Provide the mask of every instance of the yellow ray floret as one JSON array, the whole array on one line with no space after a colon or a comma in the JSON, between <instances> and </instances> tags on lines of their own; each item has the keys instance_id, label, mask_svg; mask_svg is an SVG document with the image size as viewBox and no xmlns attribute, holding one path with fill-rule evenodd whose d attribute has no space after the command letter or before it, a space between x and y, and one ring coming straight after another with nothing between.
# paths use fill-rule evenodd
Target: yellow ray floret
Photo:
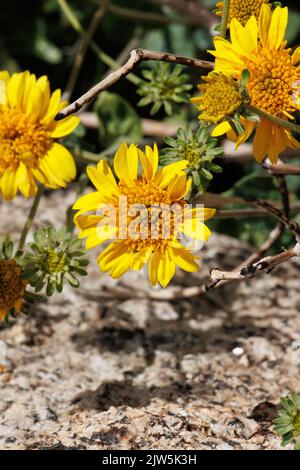
<instances>
[{"instance_id":1,"label":"yellow ray floret","mask_svg":"<svg viewBox=\"0 0 300 470\"><path fill-rule=\"evenodd\" d=\"M79 120L76 116L71 116L58 122L54 120L55 115L67 104L61 101L61 91L57 90L51 94L49 82L46 76L38 78L27 71L22 73L15 73L10 75L5 71L0 73L0 194L7 200L13 199L19 189L25 197L32 197L37 191L37 181L52 189L64 187L75 177L76 173L75 163L69 151L55 140L70 134L77 127Z\"/></svg>"},{"instance_id":2,"label":"yellow ray floret","mask_svg":"<svg viewBox=\"0 0 300 470\"><path fill-rule=\"evenodd\" d=\"M148 262L149 277L152 285L160 284L164 287L169 283L175 272L176 265L189 272L198 271L197 257L179 241L180 233L196 240L207 240L211 233L203 222L214 215L215 209L190 209L184 198L190 190L190 182L185 173L188 161L183 160L158 169L158 149L147 146L144 153L134 145L122 144L114 158L114 170L117 180L107 162L102 160L98 163L97 168L88 167L88 175L98 191L82 196L72 207L77 211L74 220L80 231L80 238L86 238L86 247L91 248L106 241L111 242L98 258L98 263L102 271L107 272L114 278L118 278L129 270L139 270ZM183 210L185 218L178 218L178 213L170 211L176 206L176 210ZM124 213L122 206L124 199L126 203L126 210ZM142 175L139 174L139 165L142 169Z\"/></svg>"},{"instance_id":3,"label":"yellow ray floret","mask_svg":"<svg viewBox=\"0 0 300 470\"><path fill-rule=\"evenodd\" d=\"M239 79L244 69L248 69L251 73L246 86L252 105L277 118L288 120L294 119L293 114L297 106L294 85L299 77L300 73L299 63L300 59L300 48L292 53L291 49L286 48L285 34L288 20L288 9L278 7L272 12L269 5L263 4L258 20L253 15L244 26L234 18L230 25L230 42L220 37L214 39L215 50L209 51L216 57L215 66L215 71L224 73ZM300 144L287 129L270 120L262 118L257 126L254 141L254 155L257 161L261 162L267 155L272 163L276 163L279 155L286 147L299 148ZM254 121L245 121L246 134L234 139L238 145L247 139L255 127ZM221 131L226 132L230 130L229 124L225 122Z\"/></svg>"}]
</instances>

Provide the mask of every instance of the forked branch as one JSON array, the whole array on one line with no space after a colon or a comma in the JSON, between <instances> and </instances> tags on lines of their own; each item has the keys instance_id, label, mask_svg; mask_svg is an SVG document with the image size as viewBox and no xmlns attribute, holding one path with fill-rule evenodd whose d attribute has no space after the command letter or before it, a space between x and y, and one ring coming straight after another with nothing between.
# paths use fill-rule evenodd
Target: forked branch
<instances>
[{"instance_id":1,"label":"forked branch","mask_svg":"<svg viewBox=\"0 0 300 470\"><path fill-rule=\"evenodd\" d=\"M188 57L171 54L164 52L159 52L142 49L139 48L132 51L128 60L123 66L111 73L100 82L79 98L57 114L55 119L58 121L66 117L79 111L84 106L92 101L98 94L107 89L129 74L141 61L147 61L151 60L156 61L163 61L192 67L213 69L215 65L211 62Z\"/></svg>"}]
</instances>

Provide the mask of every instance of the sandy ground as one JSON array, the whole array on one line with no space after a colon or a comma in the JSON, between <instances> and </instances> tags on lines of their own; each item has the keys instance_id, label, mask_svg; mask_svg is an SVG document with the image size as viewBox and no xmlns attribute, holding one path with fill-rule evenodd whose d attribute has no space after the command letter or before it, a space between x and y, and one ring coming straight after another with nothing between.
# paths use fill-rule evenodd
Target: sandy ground
<instances>
[{"instance_id":1,"label":"sandy ground","mask_svg":"<svg viewBox=\"0 0 300 470\"><path fill-rule=\"evenodd\" d=\"M117 298L103 299L103 293L117 284L147 293L149 288L145 273L132 273L117 283L99 272L95 261L97 249L90 253L89 277L84 280L79 291L66 288L63 295L54 297L37 307L30 317L19 317L11 327L0 326L0 339L7 345L7 370L0 375L0 448L9 449L218 449L280 449L280 440L272 433L271 426L280 397L292 390L300 391L299 369L300 365L300 317L299 262L294 261L268 275L245 282L231 284L204 297L179 300L172 302ZM174 285L198 285L211 267L233 268L251 252L249 248L228 237L213 235L203 252L203 271L192 275L178 273ZM74 194L57 192L42 202L37 220L38 225L54 224L57 228L64 223L64 209L74 201ZM10 232L16 235L24 220L28 204L17 198L13 203L0 205L1 235ZM94 295L99 300L91 300L89 293Z\"/></svg>"}]
</instances>

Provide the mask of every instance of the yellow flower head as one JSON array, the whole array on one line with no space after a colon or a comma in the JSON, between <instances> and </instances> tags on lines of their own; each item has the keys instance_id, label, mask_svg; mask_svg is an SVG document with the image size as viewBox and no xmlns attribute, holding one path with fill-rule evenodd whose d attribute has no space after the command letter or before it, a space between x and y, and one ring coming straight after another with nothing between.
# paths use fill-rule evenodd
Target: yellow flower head
<instances>
[{"instance_id":1,"label":"yellow flower head","mask_svg":"<svg viewBox=\"0 0 300 470\"><path fill-rule=\"evenodd\" d=\"M21 273L21 268L17 264L15 259L0 259L0 320L4 317L9 313L10 309L14 308L16 312L19 312L22 306L23 302L23 298L27 282L21 279L20 275Z\"/></svg>"},{"instance_id":2,"label":"yellow flower head","mask_svg":"<svg viewBox=\"0 0 300 470\"><path fill-rule=\"evenodd\" d=\"M15 73L11 76L5 71L0 73L0 193L7 200L14 198L19 188L25 197L31 197L37 192L36 180L48 187L54 189L64 187L76 176L76 168L73 158L67 149L55 140L69 134L75 129L79 122L77 117L71 116L57 123L54 119L55 115L67 104L61 101L61 93L58 89L51 95L49 81L45 75L38 79L27 71L22 73Z\"/></svg>"},{"instance_id":3,"label":"yellow flower head","mask_svg":"<svg viewBox=\"0 0 300 470\"><path fill-rule=\"evenodd\" d=\"M194 239L207 240L211 232L202 221L214 216L214 209L205 209L191 208L183 199L190 189L190 183L184 171L189 161L182 160L166 166L158 171L158 151L155 144L153 149L147 146L145 153L133 145L122 144L114 158L114 170L118 178L116 180L107 162L101 160L96 168L89 166L87 172L97 191L82 197L75 203L74 209L78 210L74 220L81 231L80 238L86 238L86 249L92 248L110 239L110 245L99 255L98 262L101 270L109 273L114 278L118 278L130 269L139 270L148 262L149 277L153 286L159 283L164 287L169 283L175 272L176 265L187 271L192 272L199 269L195 255L181 244L178 231ZM185 225L176 219L178 215L168 210L174 207L185 208ZM108 213L116 213L116 218L107 218ZM138 174L139 161L142 168L142 176ZM124 211L122 204L128 205Z\"/></svg>"},{"instance_id":4,"label":"yellow flower head","mask_svg":"<svg viewBox=\"0 0 300 470\"><path fill-rule=\"evenodd\" d=\"M243 70L248 68L250 75L246 87L251 100L251 104L263 111L282 119L293 119L293 113L296 107L292 97L294 92L293 85L299 76L300 47L292 53L291 49L286 48L286 43L284 39L288 17L288 9L278 7L272 12L270 6L265 4L262 8L258 21L253 15L248 21L244 27L235 19L231 20L230 29L231 42L219 37L214 38L215 51L209 51L216 57L215 70L235 77L239 79ZM254 156L260 163L267 154L272 163L277 163L279 154L287 147L298 148L300 144L292 137L291 132L273 122L266 119L261 119L257 127L254 142ZM254 121L245 121L246 134L237 140L237 146L248 138L255 126ZM230 130L230 123L222 123L219 128L214 131L214 135L220 135Z\"/></svg>"},{"instance_id":5,"label":"yellow flower head","mask_svg":"<svg viewBox=\"0 0 300 470\"><path fill-rule=\"evenodd\" d=\"M268 0L231 0L229 10L228 25L234 17L244 26L253 14L258 19L263 4L268 3ZM216 8L215 12L217 16L222 16L223 10L223 6L224 2L220 0L220 2L216 4L217 10Z\"/></svg>"},{"instance_id":6,"label":"yellow flower head","mask_svg":"<svg viewBox=\"0 0 300 470\"><path fill-rule=\"evenodd\" d=\"M202 120L210 124L215 123L219 123L233 116L235 112L240 109L243 103L243 99L239 91L237 81L230 77L229 77L222 73L210 72L206 77L202 77L205 83L199 83L198 88L202 94L198 97L192 98L191 101L197 105L199 110L201 111L199 115L199 120Z\"/></svg>"}]
</instances>

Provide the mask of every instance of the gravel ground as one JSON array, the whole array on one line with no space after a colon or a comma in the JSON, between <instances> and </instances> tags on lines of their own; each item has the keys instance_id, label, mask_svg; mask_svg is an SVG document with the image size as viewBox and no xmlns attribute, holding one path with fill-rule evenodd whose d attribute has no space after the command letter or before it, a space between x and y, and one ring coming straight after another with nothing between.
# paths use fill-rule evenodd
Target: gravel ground
<instances>
[{"instance_id":1,"label":"gravel ground","mask_svg":"<svg viewBox=\"0 0 300 470\"><path fill-rule=\"evenodd\" d=\"M90 252L89 277L83 280L80 290L65 289L63 295L53 297L46 303L38 305L30 317L20 317L9 327L0 326L0 339L7 344L7 368L0 376L0 448L5 449L234 449L280 449L280 440L272 433L271 426L280 397L292 390L300 391L300 353L297 348L300 338L300 297L299 282L300 262L292 261L270 274L242 283L233 283L203 297L165 302L146 299L149 288L145 272L132 273L117 283L100 273L95 262L97 250ZM250 248L229 237L214 234L203 252L203 270L196 274L178 273L174 283L179 286L196 285L206 276L210 267L232 268L250 253ZM64 209L75 200L74 194L57 191L43 201L36 222L40 225L52 224L59 228L64 222ZM16 236L30 204L18 198L12 204L0 204L1 235L11 232ZM118 298L115 286L145 292L145 298Z\"/></svg>"}]
</instances>

